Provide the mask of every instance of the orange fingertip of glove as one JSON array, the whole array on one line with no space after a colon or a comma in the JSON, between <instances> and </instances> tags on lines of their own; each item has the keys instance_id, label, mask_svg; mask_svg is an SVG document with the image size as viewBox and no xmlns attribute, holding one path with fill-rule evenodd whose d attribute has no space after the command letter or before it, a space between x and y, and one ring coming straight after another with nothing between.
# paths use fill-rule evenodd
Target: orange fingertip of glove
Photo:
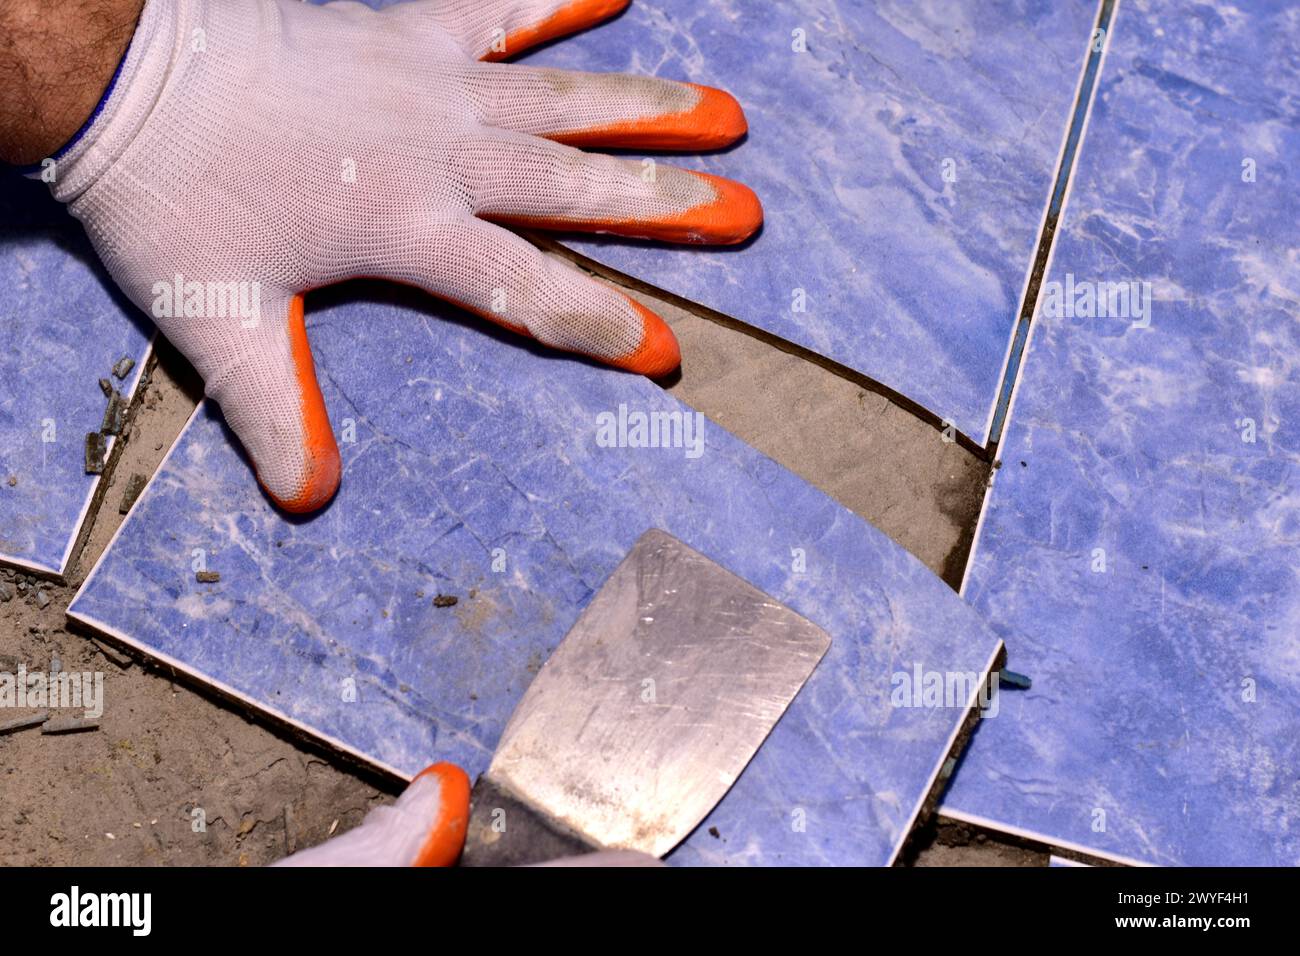
<instances>
[{"instance_id":1,"label":"orange fingertip of glove","mask_svg":"<svg viewBox=\"0 0 1300 956\"><path fill-rule=\"evenodd\" d=\"M577 32L613 16L626 8L631 0L572 0L539 22L512 32L505 38L504 51L490 51L481 58L485 61L500 61L549 40Z\"/></svg>"},{"instance_id":2,"label":"orange fingertip of glove","mask_svg":"<svg viewBox=\"0 0 1300 956\"><path fill-rule=\"evenodd\" d=\"M722 90L695 84L684 84L696 90L699 96L694 106L686 110L585 129L547 135L550 140L577 147L630 148L664 150L704 150L720 148L734 143L748 132L747 121L739 102L730 94Z\"/></svg>"},{"instance_id":3,"label":"orange fingertip of glove","mask_svg":"<svg viewBox=\"0 0 1300 956\"><path fill-rule=\"evenodd\" d=\"M633 299L627 298L628 302L641 318L643 332L641 341L636 349L624 356L606 360L612 366L654 378L659 378L667 375L679 367L681 363L680 347L672 330L662 318Z\"/></svg>"},{"instance_id":4,"label":"orange fingertip of glove","mask_svg":"<svg viewBox=\"0 0 1300 956\"><path fill-rule=\"evenodd\" d=\"M618 234L685 244L734 245L748 240L763 223L763 210L757 195L742 183L694 170L686 170L688 174L705 181L713 191L714 199L696 205L676 214L658 219L648 219L617 223L596 224Z\"/></svg>"},{"instance_id":5,"label":"orange fingertip of glove","mask_svg":"<svg viewBox=\"0 0 1300 956\"><path fill-rule=\"evenodd\" d=\"M446 867L454 865L458 861L464 845L470 814L470 781L465 772L454 764L441 762L427 768L416 777L437 776L441 785L439 813L432 823L426 840L412 865L423 867Z\"/></svg>"},{"instance_id":6,"label":"orange fingertip of glove","mask_svg":"<svg viewBox=\"0 0 1300 956\"><path fill-rule=\"evenodd\" d=\"M281 498L262 486L279 507L291 513L308 513L319 509L329 502L339 487L341 475L341 462L338 449L315 373L313 359L305 328L302 295L291 299L288 318L288 333L300 396L305 449L305 470L299 490L290 498Z\"/></svg>"}]
</instances>

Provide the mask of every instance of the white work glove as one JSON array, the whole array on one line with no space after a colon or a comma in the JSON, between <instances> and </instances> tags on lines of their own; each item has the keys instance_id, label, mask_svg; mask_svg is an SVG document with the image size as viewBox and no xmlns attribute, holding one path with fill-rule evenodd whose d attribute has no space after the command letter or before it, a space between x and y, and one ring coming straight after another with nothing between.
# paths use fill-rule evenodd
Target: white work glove
<instances>
[{"instance_id":1,"label":"white work glove","mask_svg":"<svg viewBox=\"0 0 1300 956\"><path fill-rule=\"evenodd\" d=\"M546 344L654 377L669 373L681 360L675 339L663 320L613 289L541 254L535 247L495 223L607 232L679 242L738 243L761 224L761 206L745 186L705 174L581 152L574 145L661 149L712 149L736 140L747 128L739 105L721 90L646 78L574 73L484 62L596 22L622 9L627 0L419 0L376 12L354 2L312 6L292 0L148 0L126 56L92 123L55 161L53 191L83 223L111 275L194 365L249 454L265 490L287 511L310 511L328 502L339 482L340 458L317 382L302 316L302 292L355 277L380 277L411 284Z\"/></svg>"}]
</instances>

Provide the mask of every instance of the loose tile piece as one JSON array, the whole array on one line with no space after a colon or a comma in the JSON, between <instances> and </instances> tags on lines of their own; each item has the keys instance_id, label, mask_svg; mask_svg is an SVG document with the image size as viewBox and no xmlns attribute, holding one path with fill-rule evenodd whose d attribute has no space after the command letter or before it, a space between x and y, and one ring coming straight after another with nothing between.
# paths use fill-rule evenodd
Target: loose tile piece
<instances>
[{"instance_id":1,"label":"loose tile piece","mask_svg":"<svg viewBox=\"0 0 1300 956\"><path fill-rule=\"evenodd\" d=\"M49 197L43 184L10 177L0 185L0 221L6 225L0 240L0 328L4 330L5 345L0 354L0 474L11 477L0 486L0 561L56 573L64 570L99 479L87 466L93 465L85 437L106 421L103 382L123 355L136 357L136 369L118 384L124 400L130 399L149 347L150 321L121 296L100 265L80 225ZM110 452L113 438L102 441L104 454Z\"/></svg>"},{"instance_id":2,"label":"loose tile piece","mask_svg":"<svg viewBox=\"0 0 1300 956\"><path fill-rule=\"evenodd\" d=\"M759 194L767 211L763 232L745 247L709 252L599 237L574 239L571 247L617 270L808 347L893 388L983 442L1097 10L1096 0L941 0L937 3L800 0L778 4L673 0L635 0L624 15L605 25L527 55L523 62L581 70L647 74L723 87L738 97L750 122L748 140L720 155L659 158L743 181Z\"/></svg>"},{"instance_id":3,"label":"loose tile piece","mask_svg":"<svg viewBox=\"0 0 1300 956\"><path fill-rule=\"evenodd\" d=\"M644 530L660 526L826 629L834 645L736 785L673 860L687 863L887 863L892 860L952 746L977 684L1000 647L979 619L931 572L874 528L641 378L550 353L408 290L369 284L311 296L307 324L344 461L344 484L330 508L309 519L287 519L270 505L212 405L201 407L70 608L72 616L373 763L410 775L441 758L481 773L519 697L593 594ZM917 672L962 675L937 707L901 689ZM650 420L678 426L683 440L674 447L628 447L638 426ZM198 586L193 568L198 559L221 572L221 587Z\"/></svg>"},{"instance_id":4,"label":"loose tile piece","mask_svg":"<svg viewBox=\"0 0 1300 956\"><path fill-rule=\"evenodd\" d=\"M1008 665L1033 676L1032 690L1003 694L1000 715L982 723L944 801L943 812L1089 853L1159 864L1294 865L1300 861L1300 448L1300 322L1300 11L1291 3L1262 1L1242 8L1126 0L1119 9L1089 128L1033 338L965 595L1008 638ZM1087 295L1120 283L1152 283L1150 309L1122 294L1113 302L1127 317L1087 317Z\"/></svg>"}]
</instances>

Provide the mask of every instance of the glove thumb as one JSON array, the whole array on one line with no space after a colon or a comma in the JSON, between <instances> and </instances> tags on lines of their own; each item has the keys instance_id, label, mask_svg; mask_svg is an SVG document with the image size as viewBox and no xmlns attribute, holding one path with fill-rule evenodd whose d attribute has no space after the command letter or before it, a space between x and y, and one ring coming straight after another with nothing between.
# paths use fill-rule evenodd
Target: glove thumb
<instances>
[{"instance_id":1,"label":"glove thumb","mask_svg":"<svg viewBox=\"0 0 1300 956\"><path fill-rule=\"evenodd\" d=\"M235 337L223 334L221 342L207 343L205 364L213 370L205 375L207 395L218 402L227 421L251 459L260 484L278 506L289 512L306 513L321 508L332 498L340 482L341 467L340 456L317 380L304 322L302 295L262 303L255 325L245 322ZM210 349L226 353L215 362Z\"/></svg>"}]
</instances>

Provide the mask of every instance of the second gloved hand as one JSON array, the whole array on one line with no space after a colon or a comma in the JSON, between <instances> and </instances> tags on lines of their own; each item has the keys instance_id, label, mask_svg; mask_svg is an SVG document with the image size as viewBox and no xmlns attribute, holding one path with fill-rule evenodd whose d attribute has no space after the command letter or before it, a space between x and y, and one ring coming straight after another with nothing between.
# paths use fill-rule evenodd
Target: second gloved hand
<instances>
[{"instance_id":1,"label":"second gloved hand","mask_svg":"<svg viewBox=\"0 0 1300 956\"><path fill-rule=\"evenodd\" d=\"M552 259L496 223L607 232L679 242L738 243L762 223L759 202L745 186L705 174L582 152L574 146L705 150L732 142L746 131L742 112L731 97L717 90L645 78L583 74L485 62L598 21L620 10L627 0L419 0L376 12L354 2L314 6L291 0L148 0L130 48L95 118L56 160L55 193L85 225L110 274L193 363L249 454L265 490L288 511L310 511L330 500L340 480L339 454L317 383L302 316L302 292L354 277L379 277L415 285L540 342L654 377L670 372L681 358L666 323L619 292Z\"/></svg>"}]
</instances>

